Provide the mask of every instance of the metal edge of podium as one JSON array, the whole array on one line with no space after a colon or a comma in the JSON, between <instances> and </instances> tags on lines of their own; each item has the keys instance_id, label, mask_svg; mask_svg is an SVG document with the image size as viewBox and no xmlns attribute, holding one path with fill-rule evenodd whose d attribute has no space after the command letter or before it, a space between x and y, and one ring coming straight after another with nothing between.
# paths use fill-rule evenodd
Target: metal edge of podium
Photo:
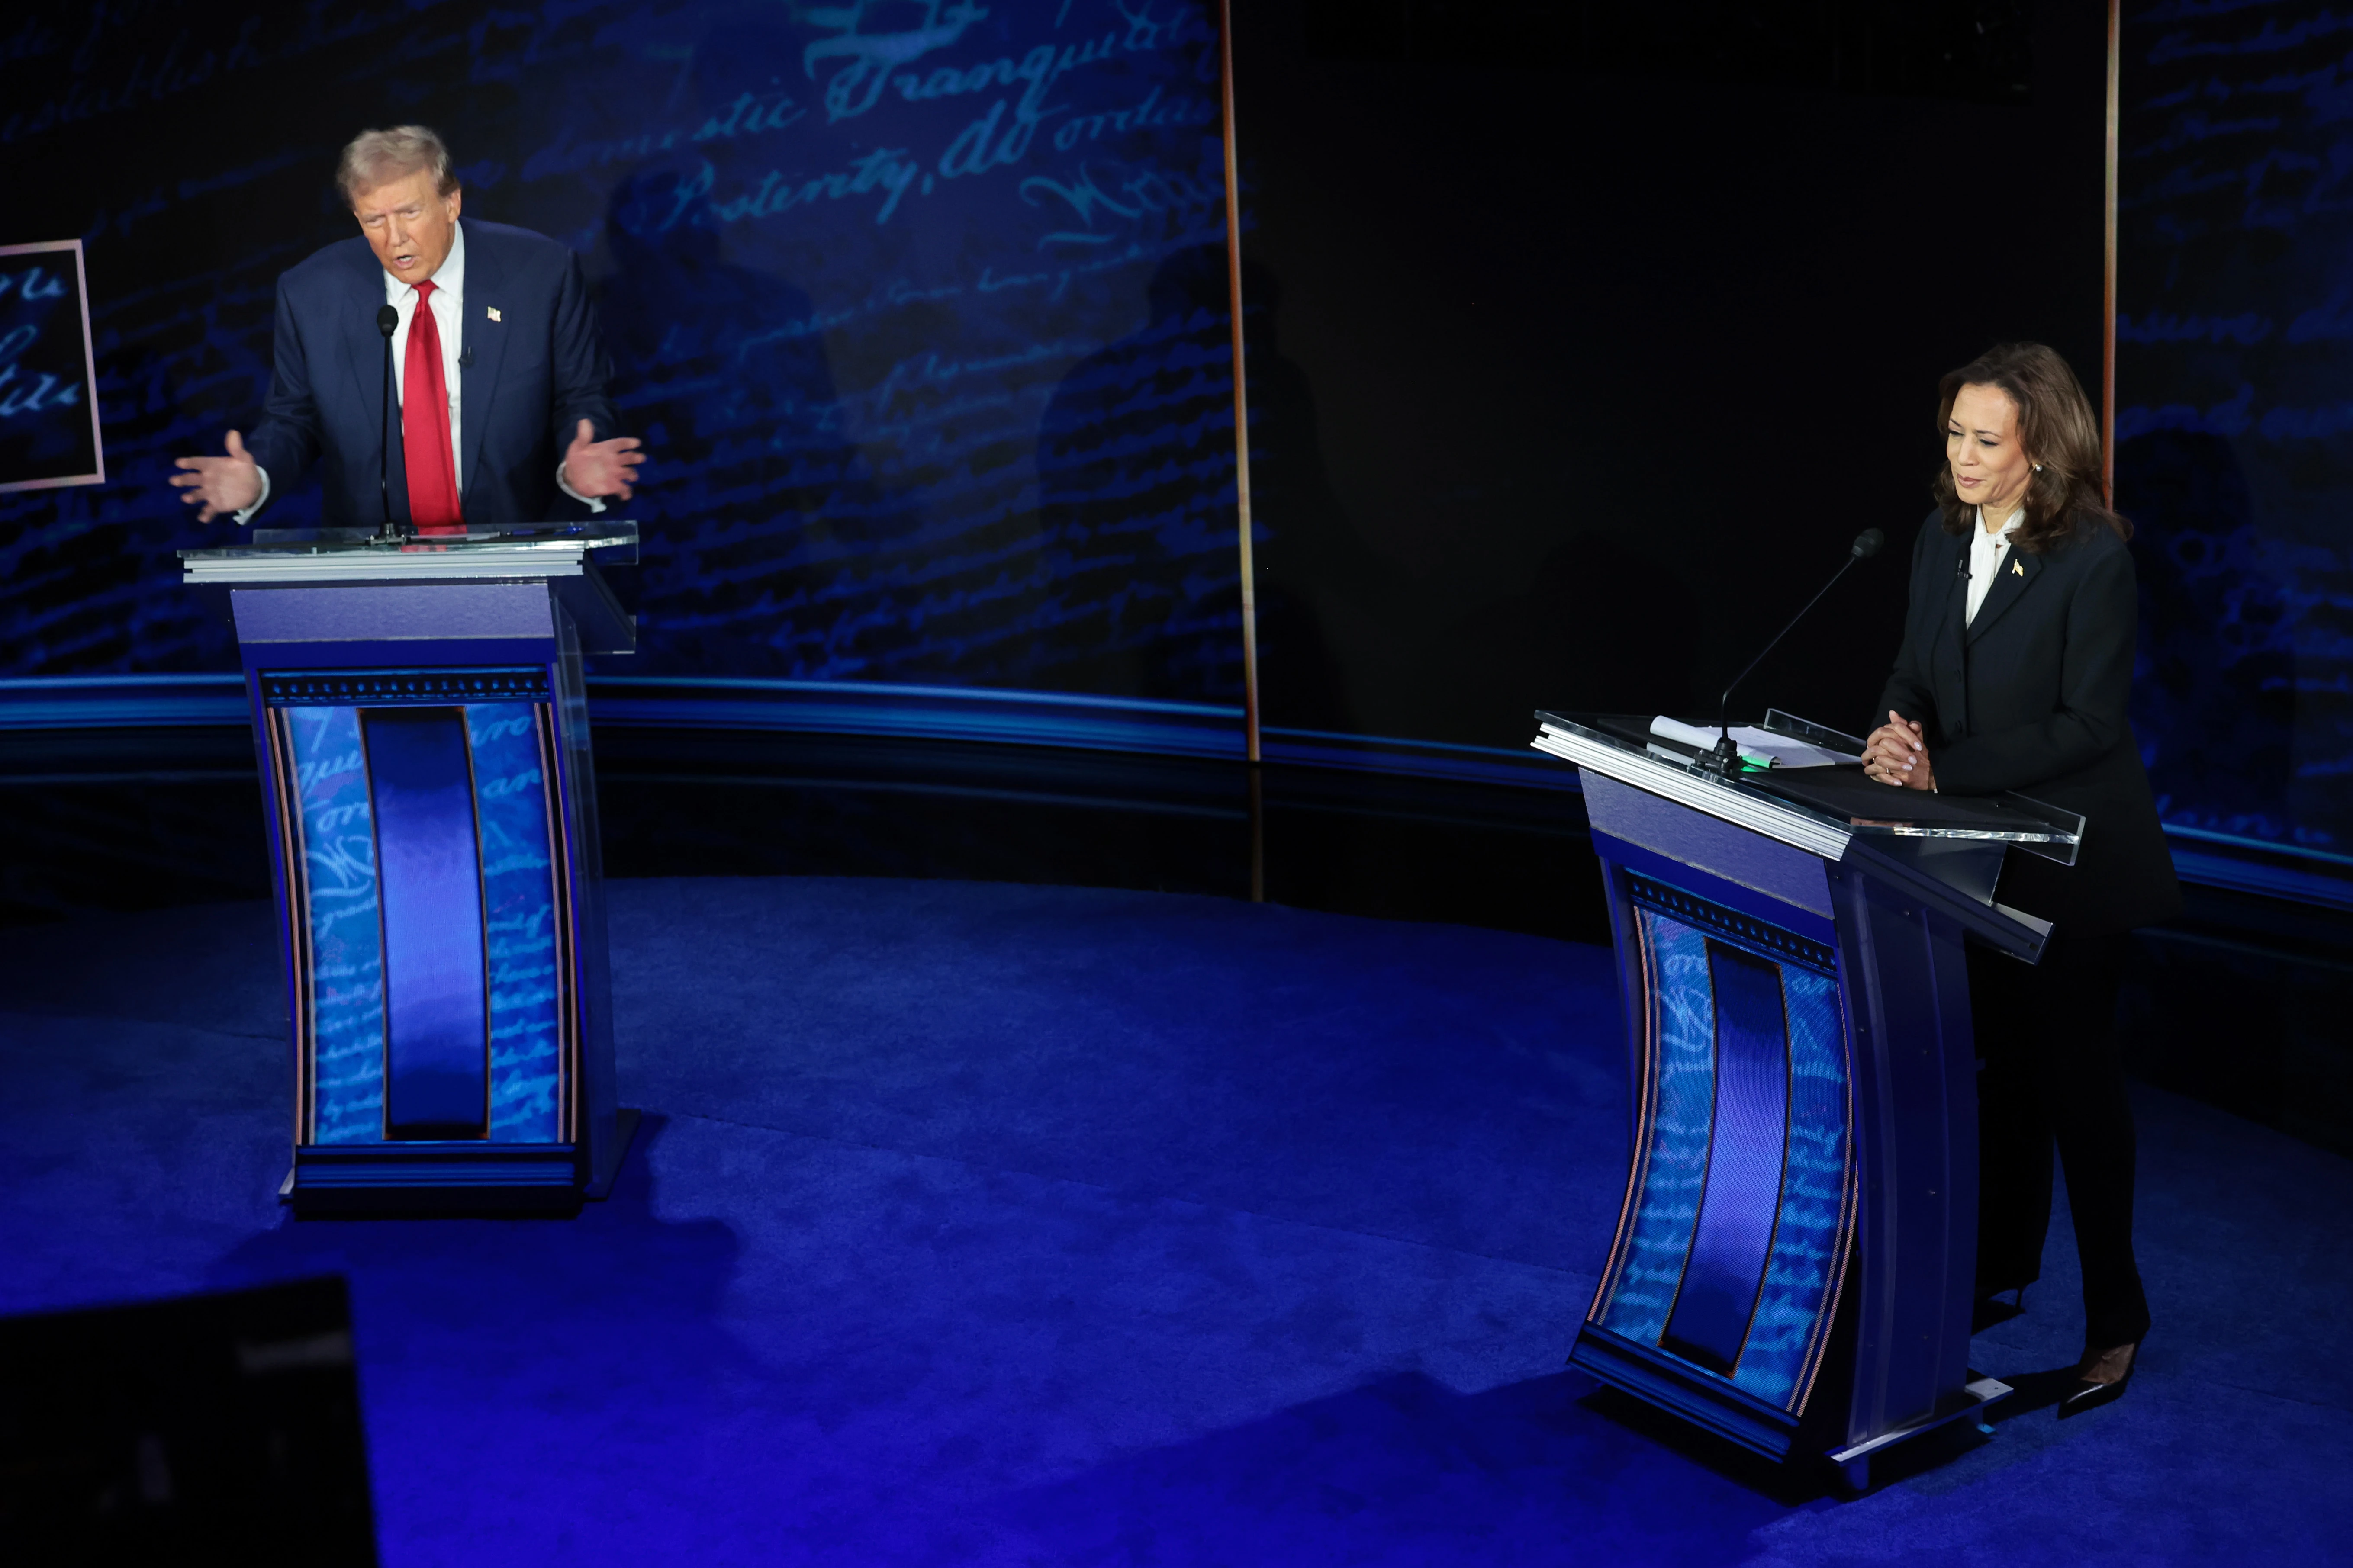
<instances>
[{"instance_id":1,"label":"metal edge of podium","mask_svg":"<svg viewBox=\"0 0 2353 1568\"><path fill-rule=\"evenodd\" d=\"M2016 910L1991 900L1980 902L1912 864L1903 854L1858 836L1833 864L1833 872L1862 871L1953 919L1965 931L1995 948L2029 963L2038 963L2052 927L2052 922ZM1990 840L1986 853L2000 856L2010 846Z\"/></svg>"},{"instance_id":2,"label":"metal edge of podium","mask_svg":"<svg viewBox=\"0 0 2353 1568\"><path fill-rule=\"evenodd\" d=\"M578 1144L493 1144L480 1141L348 1145L308 1144L300 1147L277 1195L300 1215L413 1215L566 1211L609 1196L642 1119L638 1110L617 1109L607 1158L586 1171Z\"/></svg>"},{"instance_id":3,"label":"metal edge of podium","mask_svg":"<svg viewBox=\"0 0 2353 1568\"><path fill-rule=\"evenodd\" d=\"M1791 1464L1810 1457L1799 1447L1803 1422L1728 1384L1710 1381L1658 1353L1588 1323L1582 1326L1567 1360L1570 1365L1619 1390L1773 1461ZM1947 1395L1931 1414L1858 1443L1825 1452L1820 1456L1850 1490L1858 1494L1870 1490L1872 1464L1908 1443L1971 1415L1980 1433L1990 1433L1981 1413L2016 1392L2011 1385L1990 1376L1976 1375L1962 1388Z\"/></svg>"},{"instance_id":4,"label":"metal edge of podium","mask_svg":"<svg viewBox=\"0 0 2353 1568\"><path fill-rule=\"evenodd\" d=\"M1531 747L1672 802L1833 862L1841 858L1856 835L1850 829L1841 829L1726 781L1703 777L1682 768L1668 766L1560 730L1546 723Z\"/></svg>"},{"instance_id":5,"label":"metal edge of podium","mask_svg":"<svg viewBox=\"0 0 2353 1568\"><path fill-rule=\"evenodd\" d=\"M1610 1385L1771 1460L1789 1459L1799 1437L1800 1419L1722 1380L1716 1379L1589 1322L1582 1324L1568 1358L1569 1364Z\"/></svg>"},{"instance_id":6,"label":"metal edge of podium","mask_svg":"<svg viewBox=\"0 0 2353 1568\"><path fill-rule=\"evenodd\" d=\"M584 654L623 655L636 652L636 617L627 612L587 555L518 551L459 559L447 557L404 562L397 569L354 574L351 560L288 562L185 563L184 584L208 599L216 597L226 615L230 591L240 588L276 591L325 588L437 586L479 587L519 584L542 584L572 616L580 632Z\"/></svg>"},{"instance_id":7,"label":"metal edge of podium","mask_svg":"<svg viewBox=\"0 0 2353 1568\"><path fill-rule=\"evenodd\" d=\"M1823 1456L1849 1489L1858 1494L1871 1489L1870 1472L1873 1459L1909 1441L1943 1427L1966 1415L1978 1415L1978 1430L1989 1435L1992 1429L1983 1422L1980 1412L2015 1393L2013 1386L1991 1376L1978 1375L1946 1399L1937 1412L1850 1447L1831 1451Z\"/></svg>"},{"instance_id":8,"label":"metal edge of podium","mask_svg":"<svg viewBox=\"0 0 2353 1568\"><path fill-rule=\"evenodd\" d=\"M1880 841L1854 830L1841 830L1723 782L1705 779L1546 725L1530 746L1540 751L1818 857L1834 867L1862 868L1945 910L1974 935L2031 963L2038 961L2051 924L1997 903L1977 901L1913 865L1901 839Z\"/></svg>"}]
</instances>

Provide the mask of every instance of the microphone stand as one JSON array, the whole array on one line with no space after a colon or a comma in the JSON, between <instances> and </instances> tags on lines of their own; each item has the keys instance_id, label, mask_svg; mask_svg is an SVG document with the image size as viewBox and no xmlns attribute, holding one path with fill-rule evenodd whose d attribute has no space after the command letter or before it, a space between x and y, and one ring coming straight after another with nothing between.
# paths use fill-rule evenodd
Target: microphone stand
<instances>
[{"instance_id":1,"label":"microphone stand","mask_svg":"<svg viewBox=\"0 0 2353 1568\"><path fill-rule=\"evenodd\" d=\"M1853 542L1849 555L1831 578L1748 665L1727 685L1719 698L1719 741L1700 761L1702 766L1729 776L1739 770L1738 748L1728 733L1728 701L1733 692L1840 580L1855 563L1876 553L1883 542L1884 533L1876 528L1866 530Z\"/></svg>"},{"instance_id":2,"label":"microphone stand","mask_svg":"<svg viewBox=\"0 0 2353 1568\"><path fill-rule=\"evenodd\" d=\"M382 364L382 415L380 433L380 493L382 503L382 519L377 539L381 542L396 542L404 536L395 524L390 505L388 482L390 405L393 400L392 340L398 325L398 310L388 302L379 308L375 321L385 342Z\"/></svg>"}]
</instances>

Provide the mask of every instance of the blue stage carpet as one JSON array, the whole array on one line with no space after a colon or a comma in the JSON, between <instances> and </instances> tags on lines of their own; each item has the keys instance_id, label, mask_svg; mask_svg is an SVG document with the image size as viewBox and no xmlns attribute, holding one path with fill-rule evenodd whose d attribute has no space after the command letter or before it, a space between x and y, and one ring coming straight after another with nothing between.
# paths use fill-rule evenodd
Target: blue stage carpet
<instances>
[{"instance_id":1,"label":"blue stage carpet","mask_svg":"<svg viewBox=\"0 0 2353 1568\"><path fill-rule=\"evenodd\" d=\"M2144 1250L2158 1325L2130 1396L2078 1422L2025 1411L1950 1463L1849 1502L1652 1422L1562 1366L1620 1201L1625 1066L1607 952L1522 936L1132 892L886 879L627 881L611 889L623 1091L649 1118L615 1198L571 1221L290 1222L272 1196L286 1165L282 1005L265 906L222 906L8 932L0 973L0 1311L121 1300L339 1270L351 1279L380 1535L388 1564L1881 1563L2346 1561L2353 1396L2343 1329L2353 1308L2353 1171L2346 1162L2179 1099L2143 1091ZM1978 1363L2000 1374L2059 1366L2078 1348L2072 1245L2062 1218L2033 1310L1978 1341Z\"/></svg>"}]
</instances>

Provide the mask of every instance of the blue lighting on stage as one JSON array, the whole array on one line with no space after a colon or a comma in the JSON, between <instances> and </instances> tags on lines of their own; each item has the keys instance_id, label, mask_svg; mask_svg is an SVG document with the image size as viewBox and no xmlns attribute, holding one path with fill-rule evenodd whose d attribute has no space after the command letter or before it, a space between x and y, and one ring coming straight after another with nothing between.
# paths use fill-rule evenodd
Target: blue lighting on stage
<instances>
[{"instance_id":1,"label":"blue lighting on stage","mask_svg":"<svg viewBox=\"0 0 2353 1568\"><path fill-rule=\"evenodd\" d=\"M2018 1398L1994 1408L2000 1436L1852 1504L1639 1415L1563 1363L1563 1298L1591 1288L1622 1197L1626 1047L1609 952L1494 931L1103 889L818 877L628 880L612 885L623 1081L650 1115L613 1198L565 1223L287 1224L264 1194L284 1167L278 994L268 982L270 911L260 903L20 929L0 958L13 1007L0 1077L0 1179L12 1249L0 1309L12 1312L345 1275L383 1560L507 1566L566 1552L585 1567L697 1560L923 1568L961 1563L1440 1565L1898 1563L1954 1541L2021 1565L2206 1561L2241 1550L2281 1566L2336 1561L2353 1384L2324 1351L2345 1296L2346 1162L2178 1095L2142 1096L2149 1231L2144 1265L2180 1305L2125 1405L2065 1426ZM1976 1342L1992 1373L2073 1367L2082 1322L2065 1307L2033 1310ZM1795 1107L1808 1091L1801 964L1787 963ZM2073 1248L2052 1247L2043 1288L2073 1303Z\"/></svg>"}]
</instances>

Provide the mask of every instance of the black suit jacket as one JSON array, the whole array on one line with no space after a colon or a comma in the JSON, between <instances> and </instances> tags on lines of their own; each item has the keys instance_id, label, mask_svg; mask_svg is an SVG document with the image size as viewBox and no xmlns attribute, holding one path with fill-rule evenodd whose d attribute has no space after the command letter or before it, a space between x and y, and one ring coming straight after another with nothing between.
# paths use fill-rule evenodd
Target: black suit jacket
<instances>
[{"instance_id":1,"label":"black suit jacket","mask_svg":"<svg viewBox=\"0 0 2353 1568\"><path fill-rule=\"evenodd\" d=\"M462 452L457 453L463 519L470 524L540 521L590 514L557 489L554 472L581 417L589 419L599 441L616 435L616 417L605 393L609 369L575 256L563 244L526 230L465 217L466 267L460 382ZM282 275L278 284L274 376L263 416L246 445L271 479L273 497L286 494L313 461L322 463L327 527L374 527L381 516L380 471L387 479L395 518L409 516L399 412L391 414L389 469L383 466L383 340L375 321L385 300L385 274L364 237L355 236L320 250Z\"/></svg>"},{"instance_id":2,"label":"black suit jacket","mask_svg":"<svg viewBox=\"0 0 2353 1568\"><path fill-rule=\"evenodd\" d=\"M2011 550L1972 621L1966 619L1968 537L1944 533L1939 512L1929 515L1916 538L1904 643L1871 728L1891 710L1922 724L1939 790L1971 795L2012 789L2087 818L2076 865L2070 868L2013 848L2006 860L1998 895L2003 902L2054 922L2060 935L2103 935L2163 921L2182 907L2172 865L2127 715L2137 632L2137 579L2129 549L2110 529L2087 521L2039 555Z\"/></svg>"}]
</instances>

